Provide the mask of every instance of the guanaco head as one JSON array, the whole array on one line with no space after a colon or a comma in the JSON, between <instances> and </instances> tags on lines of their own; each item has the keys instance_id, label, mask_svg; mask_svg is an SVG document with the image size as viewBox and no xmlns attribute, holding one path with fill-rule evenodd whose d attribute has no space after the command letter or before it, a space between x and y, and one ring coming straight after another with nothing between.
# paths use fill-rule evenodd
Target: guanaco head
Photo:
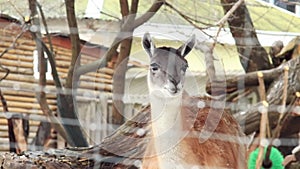
<instances>
[{"instance_id":1,"label":"guanaco head","mask_svg":"<svg viewBox=\"0 0 300 169\"><path fill-rule=\"evenodd\" d=\"M195 44L195 37L194 35L185 43L177 49L169 47L162 47L156 48L151 38L149 33L145 33L142 42L144 48L150 58L150 64L148 76L148 86L150 94L155 91L160 91L164 95L163 97L169 96L171 97L176 96L182 94L185 75L186 71L188 67L187 59L186 61L185 56L191 51Z\"/></svg>"}]
</instances>

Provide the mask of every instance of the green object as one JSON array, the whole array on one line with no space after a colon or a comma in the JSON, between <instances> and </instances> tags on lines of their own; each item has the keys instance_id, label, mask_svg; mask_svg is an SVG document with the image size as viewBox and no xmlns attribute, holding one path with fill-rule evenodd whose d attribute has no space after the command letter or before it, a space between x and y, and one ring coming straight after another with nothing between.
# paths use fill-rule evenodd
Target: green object
<instances>
[{"instance_id":1,"label":"green object","mask_svg":"<svg viewBox=\"0 0 300 169\"><path fill-rule=\"evenodd\" d=\"M277 148L273 147L271 149L270 158L271 162L272 160L272 165L271 169L284 169L284 166L282 166L282 163L284 159L282 154L281 153ZM259 148L258 148L254 150L254 151L250 153L248 161L248 169L255 169L256 161L258 156L259 150ZM264 158L265 156L267 147L266 149L265 147L264 152ZM263 167L260 168L264 169Z\"/></svg>"}]
</instances>

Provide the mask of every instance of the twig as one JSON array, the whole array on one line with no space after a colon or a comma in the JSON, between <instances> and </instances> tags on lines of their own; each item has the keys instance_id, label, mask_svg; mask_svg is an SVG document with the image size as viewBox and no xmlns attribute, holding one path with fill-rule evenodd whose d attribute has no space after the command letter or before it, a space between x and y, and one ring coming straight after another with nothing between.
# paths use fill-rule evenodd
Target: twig
<instances>
[{"instance_id":1,"label":"twig","mask_svg":"<svg viewBox=\"0 0 300 169\"><path fill-rule=\"evenodd\" d=\"M245 0L238 0L232 7L221 19L222 20L220 20L215 24L218 25L223 26L228 19L233 13L244 1Z\"/></svg>"},{"instance_id":2,"label":"twig","mask_svg":"<svg viewBox=\"0 0 300 169\"><path fill-rule=\"evenodd\" d=\"M102 11L100 11L100 13L109 17L111 17L118 20L119 21L121 21L121 19L117 17Z\"/></svg>"},{"instance_id":3,"label":"twig","mask_svg":"<svg viewBox=\"0 0 300 169\"><path fill-rule=\"evenodd\" d=\"M213 58L213 51L217 43L217 39L225 23L228 19L231 14L244 2L244 0L240 0L233 5L233 6L226 14L221 20L216 23L219 27L219 28L216 35L214 36L208 35L205 31L204 33L203 29L207 29L208 27L215 26L216 25L208 24L204 23L194 19L184 14L179 10L174 7L174 6L167 2L164 4L173 10L177 13L184 19L188 22L193 26L201 31L205 34L212 38L213 38L214 41L212 45L208 51L210 52L205 51L204 53L209 54L208 56ZM215 75L215 71L213 67L211 74L212 81L214 81L216 79ZM210 59L206 60L210 63L206 64L214 67L213 60L213 59ZM193 22L196 22L209 26L207 27L200 27ZM207 56L206 57L207 59Z\"/></svg>"},{"instance_id":4,"label":"twig","mask_svg":"<svg viewBox=\"0 0 300 169\"><path fill-rule=\"evenodd\" d=\"M4 70L5 71L5 75L4 76L0 78L0 81L5 80L3 79L7 79L6 78L9 74L10 73L10 69L3 67L2 63L1 65L0 63L0 68Z\"/></svg>"},{"instance_id":5,"label":"twig","mask_svg":"<svg viewBox=\"0 0 300 169\"><path fill-rule=\"evenodd\" d=\"M198 20L196 20L184 14L179 10L176 8L171 4L167 2L165 2L165 5L172 9L173 10L177 13L184 19L194 26L199 29L207 29L209 27L216 26L212 24L206 24L208 23L201 22ZM197 22L201 24L205 25L208 27L204 27L202 28L194 24L193 22Z\"/></svg>"},{"instance_id":6,"label":"twig","mask_svg":"<svg viewBox=\"0 0 300 169\"><path fill-rule=\"evenodd\" d=\"M225 15L215 24L219 26L219 28L217 34L214 39L214 42L212 47L214 48L217 41L217 37L218 37L220 32L223 27L224 27L225 23L228 19L233 13L244 1L245 0L238 0Z\"/></svg>"},{"instance_id":7,"label":"twig","mask_svg":"<svg viewBox=\"0 0 300 169\"><path fill-rule=\"evenodd\" d=\"M179 10L169 3L168 2L164 2L166 3L164 4L173 10L177 13L190 24L201 31L205 34L210 37L212 37L212 36L207 34L207 33L202 30L214 26L219 26L219 29L217 33L217 36L214 37L216 37L218 36L221 29L224 25L225 23L232 14L244 1L245 0L238 0L226 14L215 24L208 24L195 19L188 16L184 14ZM196 22L208 26L206 27L200 27L193 22ZM212 47L213 49L215 45L213 45ZM216 41L216 38L213 39Z\"/></svg>"},{"instance_id":8,"label":"twig","mask_svg":"<svg viewBox=\"0 0 300 169\"><path fill-rule=\"evenodd\" d=\"M6 54L8 51L13 49L17 47L17 40L25 33L24 24L22 26L22 30L16 37L13 41L11 45L7 48L0 54L0 58L2 58L4 54ZM10 71L7 67L6 69L0 62L0 68L4 70L5 71L5 75L4 76L0 78L0 81L4 80L8 75L9 75Z\"/></svg>"},{"instance_id":9,"label":"twig","mask_svg":"<svg viewBox=\"0 0 300 169\"><path fill-rule=\"evenodd\" d=\"M237 95L239 96L236 96L235 92L234 95L231 97L235 97L232 99L232 102L236 102L242 98L246 97L254 91L251 89L245 89L243 93ZM230 100L231 100L231 98L227 99Z\"/></svg>"},{"instance_id":10,"label":"twig","mask_svg":"<svg viewBox=\"0 0 300 169\"><path fill-rule=\"evenodd\" d=\"M165 2L165 0L155 0L157 1L153 2L152 6L142 15L140 17L136 18L133 24L133 28L136 28L141 25L147 21L152 17L154 16L154 15L161 7Z\"/></svg>"},{"instance_id":11,"label":"twig","mask_svg":"<svg viewBox=\"0 0 300 169\"><path fill-rule=\"evenodd\" d=\"M220 33L222 28L223 28L223 25L220 25L217 32L216 37L215 35L213 39L214 41L211 47L211 50L212 52L215 47L217 42L217 39Z\"/></svg>"},{"instance_id":12,"label":"twig","mask_svg":"<svg viewBox=\"0 0 300 169\"><path fill-rule=\"evenodd\" d=\"M8 109L7 102L3 94L1 88L0 91L0 98L2 106L3 112L8 112Z\"/></svg>"},{"instance_id":13,"label":"twig","mask_svg":"<svg viewBox=\"0 0 300 169\"><path fill-rule=\"evenodd\" d=\"M47 57L52 57L54 55L52 42L50 37L47 24L46 19L44 13L42 9L42 7L38 1L36 1L36 3L40 13L42 22L45 28L46 35L47 37L50 48L50 50L52 54L53 55L49 56Z\"/></svg>"},{"instance_id":14,"label":"twig","mask_svg":"<svg viewBox=\"0 0 300 169\"><path fill-rule=\"evenodd\" d=\"M22 31L16 36L16 37L13 41L11 45L7 48L0 54L0 58L4 56L3 55L7 53L9 50L14 49L16 48L14 47L17 47L16 43L17 45L17 40L26 32L24 30L26 29L23 29L24 27L24 23L22 26Z\"/></svg>"},{"instance_id":15,"label":"twig","mask_svg":"<svg viewBox=\"0 0 300 169\"><path fill-rule=\"evenodd\" d=\"M172 5L170 3L166 2L165 1L165 5L172 9L173 10L177 13L190 24L201 31L202 32L206 35L210 37L214 37L208 34L204 31L202 30L205 29L206 29L215 25L211 25L203 23L201 23L207 25L207 27L200 27L191 21L190 17L189 17L181 12Z\"/></svg>"},{"instance_id":16,"label":"twig","mask_svg":"<svg viewBox=\"0 0 300 169\"><path fill-rule=\"evenodd\" d=\"M22 18L25 18L23 14L22 16L22 12L16 7L16 5L9 0L7 0L9 3L16 11Z\"/></svg>"}]
</instances>

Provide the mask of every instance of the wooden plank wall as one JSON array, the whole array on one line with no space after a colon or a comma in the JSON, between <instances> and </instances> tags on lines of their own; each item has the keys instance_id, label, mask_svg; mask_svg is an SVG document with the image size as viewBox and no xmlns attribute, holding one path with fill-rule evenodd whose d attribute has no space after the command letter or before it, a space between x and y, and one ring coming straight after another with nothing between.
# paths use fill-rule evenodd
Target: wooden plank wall
<instances>
[{"instance_id":1,"label":"wooden plank wall","mask_svg":"<svg viewBox=\"0 0 300 169\"><path fill-rule=\"evenodd\" d=\"M44 115L36 99L35 94L37 91L42 89L38 84L38 80L33 77L33 51L36 49L34 41L27 36L24 36L17 40L17 44L15 48L10 50L0 58L0 64L4 67L9 69L10 73L5 79L0 82L0 87L7 101L9 111L17 113L28 114L29 119L35 115ZM96 72L92 72L85 75L80 78L80 84L77 93L77 100L79 101L80 107L85 107L85 112L83 112L89 116L86 117L92 117L88 120L93 120L93 114L89 114L90 110L93 113L97 113L97 111L92 111L96 106L94 105L100 104L101 109L107 109L107 103L101 103L106 100L101 100L99 96L104 95L107 100L111 99L113 69L109 68L104 68ZM66 78L71 58L71 50L58 46L54 46L54 50L56 55L56 62L59 75L63 84ZM3 112L2 105L0 105L0 151L8 151L8 142L7 121ZM6 29L0 29L0 53L9 48L12 44L19 31ZM56 96L55 94L57 91L54 86L54 82L51 80L47 80L47 85L45 89L50 109L55 112L57 111L56 100ZM30 120L30 127L29 144L35 136L40 120ZM83 54L81 63L83 64L95 61L97 58ZM90 140L92 144L95 143L94 139L101 139L102 136L92 136ZM5 72L3 69L0 69L0 78L4 76ZM81 114L80 117L84 117Z\"/></svg>"},{"instance_id":2,"label":"wooden plank wall","mask_svg":"<svg viewBox=\"0 0 300 169\"><path fill-rule=\"evenodd\" d=\"M98 144L107 136L113 132L113 130L108 122L110 117L109 108L111 105L108 101L108 97L101 97L98 99L96 99L92 101L81 101L77 103L78 105L78 114L82 128L87 136L87 139L90 144L90 145L94 145Z\"/></svg>"}]
</instances>

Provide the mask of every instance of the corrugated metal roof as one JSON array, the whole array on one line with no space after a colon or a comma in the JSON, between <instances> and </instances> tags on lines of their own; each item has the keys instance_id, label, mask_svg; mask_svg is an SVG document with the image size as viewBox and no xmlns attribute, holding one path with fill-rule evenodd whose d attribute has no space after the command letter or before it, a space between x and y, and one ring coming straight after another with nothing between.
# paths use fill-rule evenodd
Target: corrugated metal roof
<instances>
[{"instance_id":1,"label":"corrugated metal roof","mask_svg":"<svg viewBox=\"0 0 300 169\"><path fill-rule=\"evenodd\" d=\"M250 14L256 30L272 31L283 32L299 32L300 18L294 14L290 12L283 11L283 10L271 5L270 4L255 0L246 0L245 2ZM194 23L200 27L208 27L207 24L215 25L224 15L224 13L220 3L220 1L202 0L201 1L195 0L168 0L175 8L179 10L184 14L199 21ZM169 8L164 5L160 10L148 23L160 23L173 25L175 28L177 24L178 25L191 25L175 12ZM120 8L117 0L104 0L103 11L110 14L121 18L120 12ZM153 2L152 0L144 0L139 3L139 11L138 15L140 15L148 9ZM102 15L101 18L108 19L108 16Z\"/></svg>"},{"instance_id":2,"label":"corrugated metal roof","mask_svg":"<svg viewBox=\"0 0 300 169\"><path fill-rule=\"evenodd\" d=\"M279 8L257 0L249 0L245 1L255 27L258 30L285 32L299 32L298 25L300 25L300 18L291 12L287 12ZM208 26L204 24L214 24L223 17L224 13L219 1L203 0L199 1L193 0L168 0L172 5L186 15L199 21L194 23L201 27ZM164 5L159 11L149 22L152 23L160 23L176 25L190 25L175 12ZM0 12L19 18L21 18L20 14L24 16L29 15L28 4L27 0L21 3L17 0L10 0L11 4L6 0L0 0ZM64 1L58 0L40 0L40 2L47 18L66 18L65 7ZM102 11L103 12L121 19L119 0L104 0ZM85 11L87 6L88 0L83 0L79 1L75 1L76 12L77 18L84 18ZM139 6L138 15L143 14L150 6L153 2L153 0L144 0L139 2ZM110 20L115 18L102 14L99 19L106 19Z\"/></svg>"}]
</instances>

